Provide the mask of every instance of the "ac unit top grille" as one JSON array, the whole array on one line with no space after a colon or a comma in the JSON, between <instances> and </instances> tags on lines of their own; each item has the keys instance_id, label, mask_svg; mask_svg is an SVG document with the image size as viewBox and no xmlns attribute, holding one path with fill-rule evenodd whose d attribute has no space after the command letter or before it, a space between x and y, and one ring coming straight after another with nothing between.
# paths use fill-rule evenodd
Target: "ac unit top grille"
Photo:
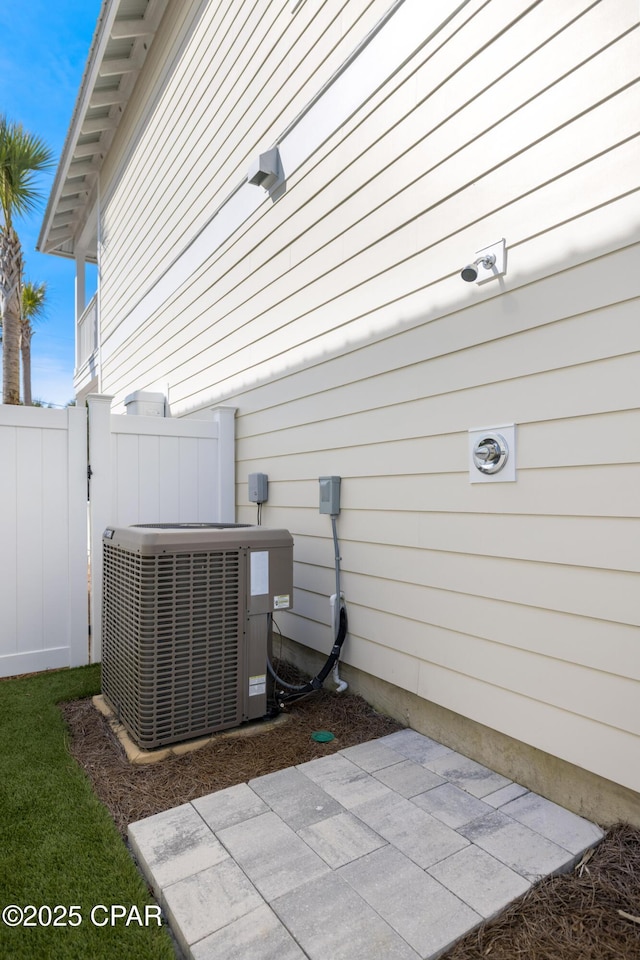
<instances>
[{"instance_id":1,"label":"ac unit top grille","mask_svg":"<svg viewBox=\"0 0 640 960\"><path fill-rule=\"evenodd\" d=\"M109 528L104 532L103 541L136 552L149 555L160 553L191 552L195 549L205 550L268 549L273 547L292 546L293 542L291 535L288 531L280 529L270 529L259 526L240 524L177 524L142 524L118 528Z\"/></svg>"},{"instance_id":2,"label":"ac unit top grille","mask_svg":"<svg viewBox=\"0 0 640 960\"><path fill-rule=\"evenodd\" d=\"M209 529L223 530L224 529L232 529L251 526L251 524L221 523L208 522L182 522L178 523L156 523L134 524L133 527L142 529L146 528L168 530L186 530Z\"/></svg>"}]
</instances>

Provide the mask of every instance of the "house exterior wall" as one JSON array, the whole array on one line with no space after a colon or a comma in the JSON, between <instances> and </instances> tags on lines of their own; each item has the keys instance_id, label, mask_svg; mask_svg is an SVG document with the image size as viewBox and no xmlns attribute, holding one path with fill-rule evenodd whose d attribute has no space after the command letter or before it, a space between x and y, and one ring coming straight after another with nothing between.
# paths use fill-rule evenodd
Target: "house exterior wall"
<instances>
[{"instance_id":1,"label":"house exterior wall","mask_svg":"<svg viewBox=\"0 0 640 960\"><path fill-rule=\"evenodd\" d=\"M295 611L277 618L284 634L316 651L330 650L328 595L334 590L331 526L318 512L318 475L343 477L339 533L350 628L343 659L363 672L633 790L640 791L640 555L639 254L638 143L640 33L636 0L591 3L587 0L439 3L350 0L308 0L296 6L276 0L262 5L171 3L102 173L101 354L103 388L120 402L134 389L163 389L175 416L188 416L219 402L236 406L237 520L252 522L245 477L264 471L271 482L262 522L291 529L295 542ZM516 483L469 483L469 428L516 423ZM480 286L462 283L459 273L475 252L504 236L507 240L507 276ZM287 181L277 198L241 182L254 155L278 141Z\"/></svg>"}]
</instances>

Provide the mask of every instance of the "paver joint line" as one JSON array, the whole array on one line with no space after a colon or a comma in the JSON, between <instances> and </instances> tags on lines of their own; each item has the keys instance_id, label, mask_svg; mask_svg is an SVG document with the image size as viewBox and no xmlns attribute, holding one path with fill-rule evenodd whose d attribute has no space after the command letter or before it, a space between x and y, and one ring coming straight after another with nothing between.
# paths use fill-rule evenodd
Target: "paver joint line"
<instances>
[{"instance_id":1,"label":"paver joint line","mask_svg":"<svg viewBox=\"0 0 640 960\"><path fill-rule=\"evenodd\" d=\"M129 841L140 868L164 907L176 938L190 960L259 960L267 951L281 960L311 960L320 956L347 960L431 960L464 934L523 894L538 877L565 870L604 836L599 827L412 729L403 731L213 793L129 826Z\"/></svg>"}]
</instances>

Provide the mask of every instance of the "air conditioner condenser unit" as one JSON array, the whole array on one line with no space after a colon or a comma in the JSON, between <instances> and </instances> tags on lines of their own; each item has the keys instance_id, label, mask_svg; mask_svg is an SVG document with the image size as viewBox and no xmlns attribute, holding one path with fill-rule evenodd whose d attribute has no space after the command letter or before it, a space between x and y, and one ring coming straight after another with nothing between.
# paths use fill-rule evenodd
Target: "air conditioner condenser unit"
<instances>
[{"instance_id":1,"label":"air conditioner condenser unit","mask_svg":"<svg viewBox=\"0 0 640 960\"><path fill-rule=\"evenodd\" d=\"M102 693L139 747L152 748L199 737L265 716L268 712L270 613L292 606L293 542L290 532L240 524L152 524L106 529L103 535Z\"/></svg>"}]
</instances>

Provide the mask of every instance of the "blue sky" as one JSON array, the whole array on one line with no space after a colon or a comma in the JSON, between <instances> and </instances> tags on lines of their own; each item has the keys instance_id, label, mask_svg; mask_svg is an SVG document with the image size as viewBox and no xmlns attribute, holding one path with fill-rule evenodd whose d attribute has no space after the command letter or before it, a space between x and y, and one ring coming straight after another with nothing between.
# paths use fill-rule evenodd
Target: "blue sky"
<instances>
[{"instance_id":1,"label":"blue sky","mask_svg":"<svg viewBox=\"0 0 640 960\"><path fill-rule=\"evenodd\" d=\"M42 137L54 153L57 165L73 110L102 0L29 0L18 7L13 4L0 4L0 110L8 119L20 122L31 132ZM36 329L32 344L32 386L34 398L62 406L73 398L74 336L74 291L75 269L72 260L36 253L35 246L40 230L45 204L53 182L55 168L39 180L44 198L38 213L16 223L25 254L27 278L35 282L46 281L48 286L48 307L46 316Z\"/></svg>"}]
</instances>

